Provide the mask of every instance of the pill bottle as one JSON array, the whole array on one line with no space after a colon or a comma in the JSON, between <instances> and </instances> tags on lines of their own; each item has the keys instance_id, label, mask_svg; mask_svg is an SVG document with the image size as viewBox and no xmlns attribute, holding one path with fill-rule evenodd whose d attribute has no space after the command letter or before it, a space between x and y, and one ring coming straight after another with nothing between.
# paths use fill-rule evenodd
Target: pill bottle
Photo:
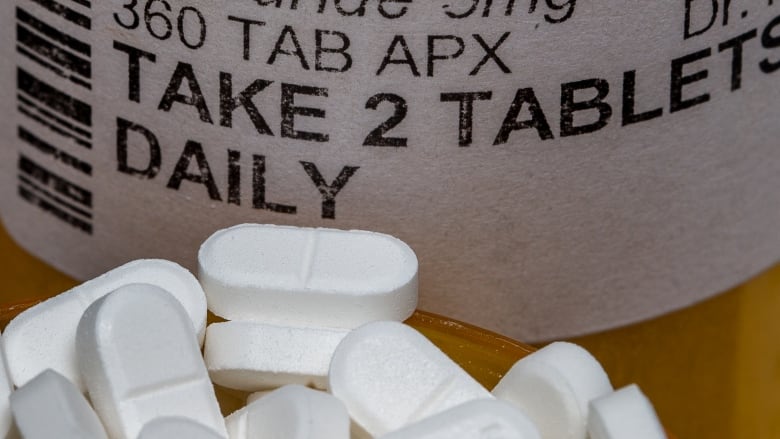
<instances>
[{"instance_id":1,"label":"pill bottle","mask_svg":"<svg viewBox=\"0 0 780 439\"><path fill-rule=\"evenodd\" d=\"M533 344L572 338L594 351L619 385L636 380L657 404L661 417L681 437L778 437L776 371L780 275L780 193L780 106L780 2L765 0L682 0L675 2L632 2L605 0L5 0L0 7L0 98L0 214L2 218L3 302L53 294L129 260L146 257L168 258L194 270L197 245L217 229L244 222L375 230L400 237L414 248L420 259L421 307Z\"/></svg>"}]
</instances>

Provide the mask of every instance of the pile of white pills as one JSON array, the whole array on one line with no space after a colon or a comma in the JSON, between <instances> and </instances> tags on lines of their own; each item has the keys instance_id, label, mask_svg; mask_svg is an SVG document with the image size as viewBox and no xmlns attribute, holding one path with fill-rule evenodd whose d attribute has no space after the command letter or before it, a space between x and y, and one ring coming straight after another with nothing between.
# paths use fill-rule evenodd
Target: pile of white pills
<instances>
[{"instance_id":1,"label":"pile of white pills","mask_svg":"<svg viewBox=\"0 0 780 439\"><path fill-rule=\"evenodd\" d=\"M0 360L0 436L30 439L220 439L658 439L666 437L651 404L635 385L614 391L604 370L588 352L570 343L554 343L518 361L491 392L484 388L422 335L402 322L412 314L417 304L417 258L409 247L395 238L377 233L243 224L215 233L200 248L198 279L177 264L160 260L139 260L120 267L23 312L9 324L2 336L4 362ZM212 384L252 393L245 407L223 419ZM206 327L207 310L226 320Z\"/></svg>"}]
</instances>

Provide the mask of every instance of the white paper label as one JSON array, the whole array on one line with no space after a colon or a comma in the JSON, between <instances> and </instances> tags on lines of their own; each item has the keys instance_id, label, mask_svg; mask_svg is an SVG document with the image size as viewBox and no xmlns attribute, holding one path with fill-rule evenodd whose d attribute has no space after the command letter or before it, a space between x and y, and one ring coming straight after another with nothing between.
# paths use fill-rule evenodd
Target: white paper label
<instances>
[{"instance_id":1,"label":"white paper label","mask_svg":"<svg viewBox=\"0 0 780 439\"><path fill-rule=\"evenodd\" d=\"M574 335L622 325L686 306L741 282L780 259L780 2L769 0L684 0L673 2L603 0L8 0L2 2L2 132L0 206L5 227L25 248L73 276L85 279L134 258L167 257L194 269L197 245L217 229L243 222L367 229L393 234L411 244L421 259L421 307L531 341Z\"/></svg>"}]
</instances>

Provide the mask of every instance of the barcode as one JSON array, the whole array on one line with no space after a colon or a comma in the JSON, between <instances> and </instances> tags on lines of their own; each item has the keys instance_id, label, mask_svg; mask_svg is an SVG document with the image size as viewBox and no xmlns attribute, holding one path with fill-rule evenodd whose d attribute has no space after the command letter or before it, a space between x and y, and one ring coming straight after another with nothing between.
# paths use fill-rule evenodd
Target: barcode
<instances>
[{"instance_id":1,"label":"barcode","mask_svg":"<svg viewBox=\"0 0 780 439\"><path fill-rule=\"evenodd\" d=\"M55 28L19 7L16 10L17 28L17 52L44 68L80 86L91 89L92 70L91 57L91 46Z\"/></svg>"},{"instance_id":2,"label":"barcode","mask_svg":"<svg viewBox=\"0 0 780 439\"><path fill-rule=\"evenodd\" d=\"M91 19L85 15L70 8L54 0L30 0L33 2L41 6L56 15L57 15L70 22L86 29L91 29ZM74 1L73 2L84 6L91 7L88 1Z\"/></svg>"},{"instance_id":3,"label":"barcode","mask_svg":"<svg viewBox=\"0 0 780 439\"><path fill-rule=\"evenodd\" d=\"M92 227L91 223L92 193L72 182L52 172L21 154L18 165L19 175L19 193L26 200L87 233L92 234Z\"/></svg>"},{"instance_id":4,"label":"barcode","mask_svg":"<svg viewBox=\"0 0 780 439\"><path fill-rule=\"evenodd\" d=\"M20 112L31 119L82 146L88 148L92 147L91 141L92 135L89 129L92 124L92 113L91 106L59 90L40 80L20 67L17 72L17 98Z\"/></svg>"},{"instance_id":5,"label":"barcode","mask_svg":"<svg viewBox=\"0 0 780 439\"><path fill-rule=\"evenodd\" d=\"M92 90L92 47L68 27L72 24L87 30L91 30L91 18L79 9L92 8L89 0L69 0L64 3L53 0L21 0L16 8L16 49L19 59L17 70L17 110L21 116L17 131L20 151L18 165L18 195L22 199L86 234L93 234L93 193L79 179L89 183L93 167L86 156L93 147L92 118L92 105L70 92L76 88ZM81 174L82 178L68 176Z\"/></svg>"}]
</instances>

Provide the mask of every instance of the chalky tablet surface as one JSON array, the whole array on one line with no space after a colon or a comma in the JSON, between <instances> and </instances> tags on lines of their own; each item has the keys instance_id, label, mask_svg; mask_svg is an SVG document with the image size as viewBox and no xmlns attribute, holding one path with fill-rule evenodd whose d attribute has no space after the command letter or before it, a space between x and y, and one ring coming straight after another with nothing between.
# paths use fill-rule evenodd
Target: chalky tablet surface
<instances>
[{"instance_id":1,"label":"chalky tablet surface","mask_svg":"<svg viewBox=\"0 0 780 439\"><path fill-rule=\"evenodd\" d=\"M202 288L191 273L177 264L163 260L138 260L119 267L26 310L10 322L6 329L4 339L9 373L15 385L19 387L46 369L53 369L73 382L83 391L84 385L79 374L75 349L76 328L83 313L92 303L119 287L133 283L144 283L156 285L174 296L184 308L201 342L205 334L206 302Z\"/></svg>"},{"instance_id":2,"label":"chalky tablet surface","mask_svg":"<svg viewBox=\"0 0 780 439\"><path fill-rule=\"evenodd\" d=\"M278 387L288 384L310 385L322 389L327 388L327 377L332 356L338 344L347 334L348 330L338 329L306 328L283 327L252 322L232 321L212 324L208 326L204 352L204 357L210 376L214 383L228 388L252 391Z\"/></svg>"},{"instance_id":3,"label":"chalky tablet surface","mask_svg":"<svg viewBox=\"0 0 780 439\"><path fill-rule=\"evenodd\" d=\"M367 322L381 320L404 320L412 314L417 304L417 259L413 251L403 242L390 236L373 232L246 224L217 232L204 242L199 252L199 278L207 295L209 308L213 313L229 320L250 320L279 325L353 328Z\"/></svg>"},{"instance_id":4,"label":"chalky tablet surface","mask_svg":"<svg viewBox=\"0 0 780 439\"><path fill-rule=\"evenodd\" d=\"M0 437L5 437L11 427L12 419L9 400L9 396L13 389L13 385L7 369L4 349L0 349ZM0 339L0 348L4 342Z\"/></svg>"},{"instance_id":5,"label":"chalky tablet surface","mask_svg":"<svg viewBox=\"0 0 780 439\"><path fill-rule=\"evenodd\" d=\"M259 439L263 438L276 439L349 439L350 420L343 403L330 394L297 385L290 385L281 388L257 400L226 418L226 422L230 439Z\"/></svg>"},{"instance_id":6,"label":"chalky tablet surface","mask_svg":"<svg viewBox=\"0 0 780 439\"><path fill-rule=\"evenodd\" d=\"M155 419L144 426L137 439L225 439L214 431L190 419L179 417L165 417Z\"/></svg>"},{"instance_id":7,"label":"chalky tablet surface","mask_svg":"<svg viewBox=\"0 0 780 439\"><path fill-rule=\"evenodd\" d=\"M248 395L246 401L246 405L248 405L255 401L260 399L266 396L272 392L274 391L272 390L264 390L260 391L254 392Z\"/></svg>"},{"instance_id":8,"label":"chalky tablet surface","mask_svg":"<svg viewBox=\"0 0 780 439\"><path fill-rule=\"evenodd\" d=\"M596 359L584 349L571 343L555 342L519 360L499 382L492 392L497 398L504 400L518 407L535 423L543 439L585 439L587 435L588 403L595 398L611 393L613 389L605 372Z\"/></svg>"},{"instance_id":9,"label":"chalky tablet surface","mask_svg":"<svg viewBox=\"0 0 780 439\"><path fill-rule=\"evenodd\" d=\"M329 386L332 393L344 402L353 420L369 433L375 436L384 434L471 400L486 398L492 398L491 394L421 334L408 326L397 322L377 322L367 324L349 333L337 348L331 363Z\"/></svg>"},{"instance_id":10,"label":"chalky tablet surface","mask_svg":"<svg viewBox=\"0 0 780 439\"><path fill-rule=\"evenodd\" d=\"M637 439L666 439L666 434L651 403L636 385L630 385L614 392L593 400L590 405L588 428L590 435L590 439L620 439L624 438Z\"/></svg>"},{"instance_id":11,"label":"chalky tablet surface","mask_svg":"<svg viewBox=\"0 0 780 439\"><path fill-rule=\"evenodd\" d=\"M157 287L143 284L132 284L119 289L92 304L85 313L78 326L76 347L81 372L93 404L112 438L135 439L143 426L154 418L165 416L181 416L203 424L221 435L226 435L223 419L201 355L199 345L190 320L178 301Z\"/></svg>"},{"instance_id":12,"label":"chalky tablet surface","mask_svg":"<svg viewBox=\"0 0 780 439\"><path fill-rule=\"evenodd\" d=\"M498 400L485 399L468 402L381 437L380 439L541 439L539 433L535 426L522 412L506 403Z\"/></svg>"},{"instance_id":13,"label":"chalky tablet surface","mask_svg":"<svg viewBox=\"0 0 780 439\"><path fill-rule=\"evenodd\" d=\"M64 377L53 370L46 370L13 393L10 398L11 406L17 428L25 439L107 439L108 437L102 424L95 412L76 386Z\"/></svg>"}]
</instances>

